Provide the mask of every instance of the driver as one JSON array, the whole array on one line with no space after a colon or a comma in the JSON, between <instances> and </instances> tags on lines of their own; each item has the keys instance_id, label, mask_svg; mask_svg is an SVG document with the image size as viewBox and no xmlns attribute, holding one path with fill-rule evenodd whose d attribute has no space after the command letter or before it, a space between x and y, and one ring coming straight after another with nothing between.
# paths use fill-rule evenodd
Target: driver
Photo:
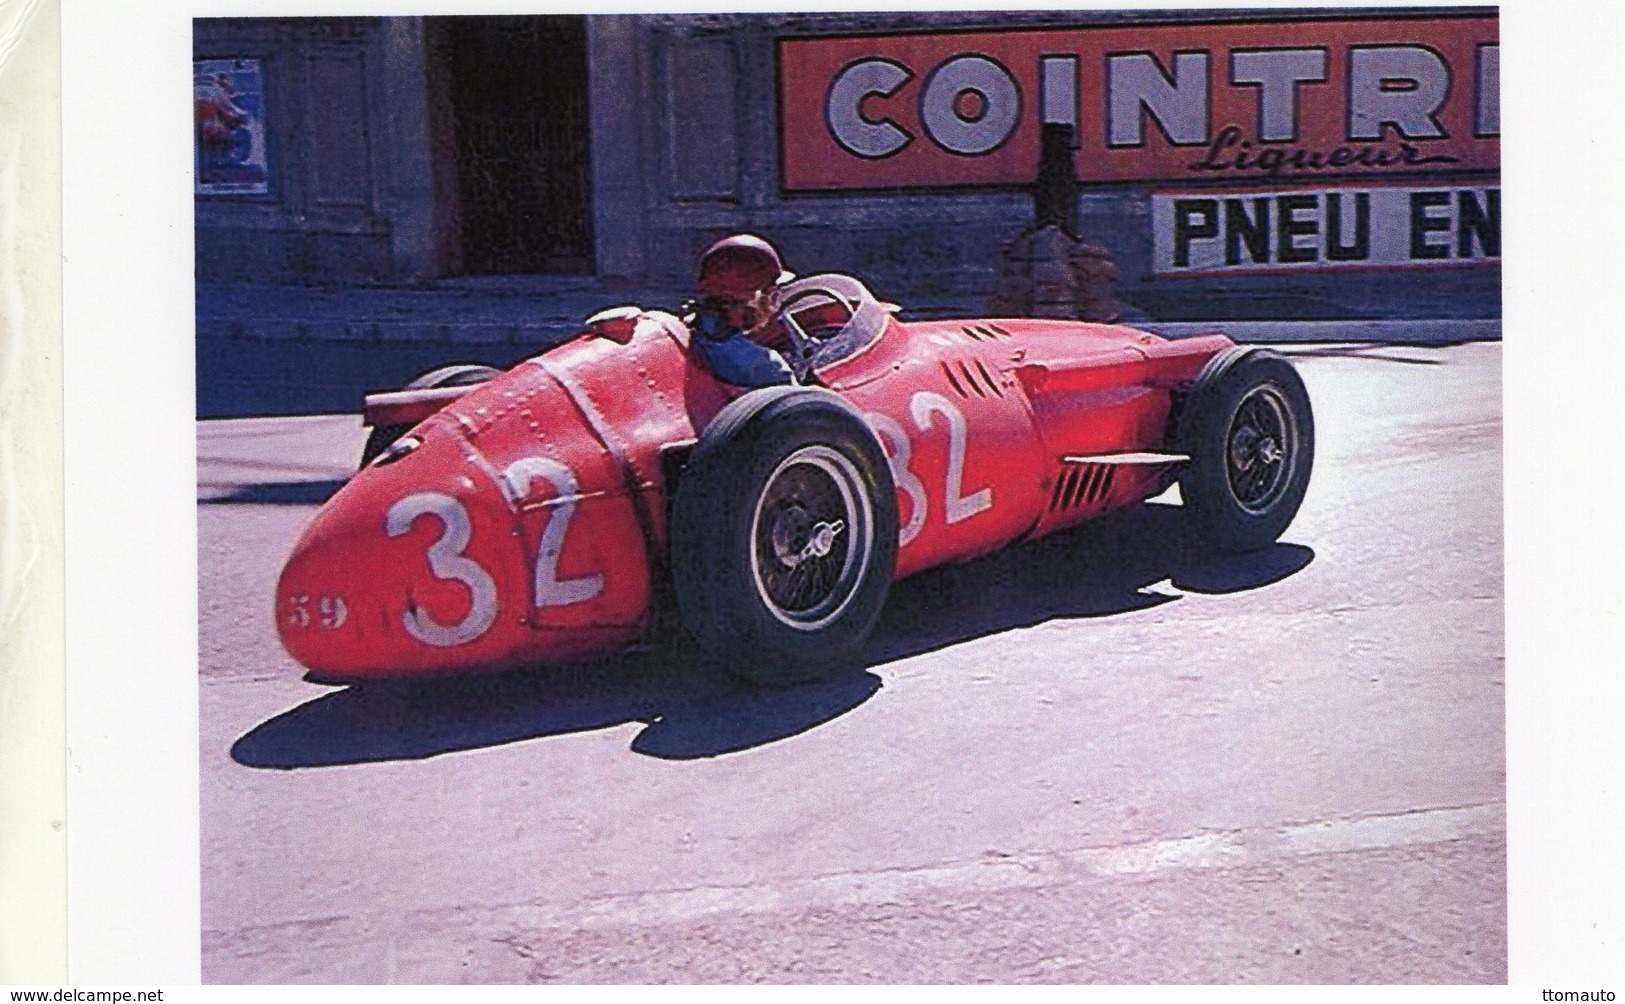
<instances>
[{"instance_id":1,"label":"driver","mask_svg":"<svg viewBox=\"0 0 1625 1004\"><path fill-rule=\"evenodd\" d=\"M784 269L778 251L767 241L751 235L735 235L711 245L701 258L699 276L699 297L687 322L706 365L718 379L740 386L755 387L794 383L793 372L783 356L765 343L767 330L779 304L779 289L795 276Z\"/></svg>"}]
</instances>

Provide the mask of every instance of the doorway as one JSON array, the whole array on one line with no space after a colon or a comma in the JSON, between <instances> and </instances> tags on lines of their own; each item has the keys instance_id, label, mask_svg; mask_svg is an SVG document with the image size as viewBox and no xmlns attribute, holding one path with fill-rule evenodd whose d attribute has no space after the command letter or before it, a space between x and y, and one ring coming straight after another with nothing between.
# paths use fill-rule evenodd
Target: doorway
<instances>
[{"instance_id":1,"label":"doorway","mask_svg":"<svg viewBox=\"0 0 1625 1004\"><path fill-rule=\"evenodd\" d=\"M439 120L437 158L451 178L443 177L442 198L450 205L447 256L453 273L468 275L544 273L584 274L593 272L590 153L585 17L581 16L457 16L425 19L436 73Z\"/></svg>"}]
</instances>

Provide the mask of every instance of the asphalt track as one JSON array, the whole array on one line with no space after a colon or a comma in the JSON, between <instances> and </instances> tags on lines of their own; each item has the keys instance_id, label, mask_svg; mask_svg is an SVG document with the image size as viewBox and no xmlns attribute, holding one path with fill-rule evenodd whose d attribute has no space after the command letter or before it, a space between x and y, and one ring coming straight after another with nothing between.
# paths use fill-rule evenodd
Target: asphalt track
<instances>
[{"instance_id":1,"label":"asphalt track","mask_svg":"<svg viewBox=\"0 0 1625 1004\"><path fill-rule=\"evenodd\" d=\"M1506 914L1500 344L1444 346L1290 346L1315 405L1320 452L1306 505L1280 545L1245 559L1214 562L1174 544L1178 507L1159 504L974 563L924 574L895 588L863 670L814 686L772 692L734 684L681 650L653 649L589 667L527 672L414 689L342 689L307 683L276 641L269 598L282 557L317 505L351 471L363 434L354 416L199 422L203 971L206 982L1500 982L1506 979Z\"/></svg>"}]
</instances>

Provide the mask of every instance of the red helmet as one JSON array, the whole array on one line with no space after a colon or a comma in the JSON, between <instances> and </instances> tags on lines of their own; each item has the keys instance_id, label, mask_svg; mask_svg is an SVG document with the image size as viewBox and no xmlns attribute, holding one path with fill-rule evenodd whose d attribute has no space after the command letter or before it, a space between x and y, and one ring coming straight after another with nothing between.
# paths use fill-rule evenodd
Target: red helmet
<instances>
[{"instance_id":1,"label":"red helmet","mask_svg":"<svg viewBox=\"0 0 1625 1004\"><path fill-rule=\"evenodd\" d=\"M745 301L773 285L791 280L795 275L784 270L780 256L774 247L764 239L746 234L740 234L718 241L705 252L700 261L699 288L703 297Z\"/></svg>"}]
</instances>

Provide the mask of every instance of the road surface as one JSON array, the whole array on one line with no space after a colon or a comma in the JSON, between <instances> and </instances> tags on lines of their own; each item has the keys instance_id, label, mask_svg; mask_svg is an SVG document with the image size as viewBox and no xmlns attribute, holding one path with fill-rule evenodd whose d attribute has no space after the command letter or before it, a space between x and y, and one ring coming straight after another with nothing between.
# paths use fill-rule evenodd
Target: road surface
<instances>
[{"instance_id":1,"label":"road surface","mask_svg":"<svg viewBox=\"0 0 1625 1004\"><path fill-rule=\"evenodd\" d=\"M1179 509L1166 503L896 586L863 669L815 686L773 692L732 683L683 650L653 649L589 667L520 673L416 689L334 688L307 682L276 641L270 598L280 562L315 508L351 471L364 433L354 416L199 422L203 973L208 982L1499 982L1507 978L1499 343L1441 347L1290 346L1315 405L1320 448L1306 505L1279 545L1249 558L1211 563L1172 544Z\"/></svg>"}]
</instances>

